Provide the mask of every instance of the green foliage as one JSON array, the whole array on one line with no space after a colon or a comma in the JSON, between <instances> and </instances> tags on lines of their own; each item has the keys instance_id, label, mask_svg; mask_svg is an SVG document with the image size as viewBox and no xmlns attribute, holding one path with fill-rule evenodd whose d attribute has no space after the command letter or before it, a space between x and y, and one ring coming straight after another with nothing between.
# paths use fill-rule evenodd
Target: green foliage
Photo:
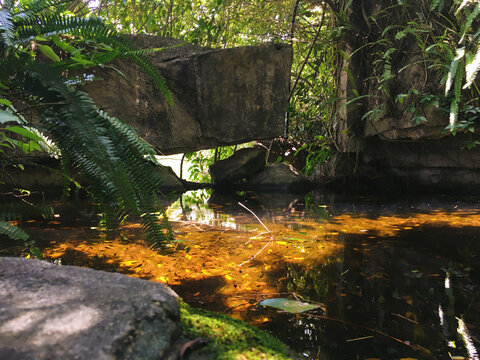
<instances>
[{"instance_id":1,"label":"green foliage","mask_svg":"<svg viewBox=\"0 0 480 360\"><path fill-rule=\"evenodd\" d=\"M226 146L208 150L203 150L185 154L185 159L189 165L188 172L189 170L189 180L203 183L207 183L211 182L211 178L208 169L214 162L220 160L230 157L238 149L247 147L251 144L249 143L232 146Z\"/></svg>"},{"instance_id":2,"label":"green foliage","mask_svg":"<svg viewBox=\"0 0 480 360\"><path fill-rule=\"evenodd\" d=\"M2 144L8 148L16 146L26 150L23 145L28 142L29 149L40 150L38 142L44 139L30 129L34 128L49 136L61 152L63 168L68 168L70 162L88 182L85 187L105 213L108 223L112 224L130 214L140 217L148 240L153 246L163 246L172 234L157 198L157 190L162 180L155 175L155 151L141 139L131 127L99 110L87 94L76 89L62 73L66 69L95 66L117 58L127 58L138 64L171 103L171 97L164 80L145 57L145 52L134 49L108 25L98 18L84 18L70 15L66 10L71 1L38 0L22 2L16 6L7 3L0 10L0 65L0 83L2 87L2 123L16 120L20 125L8 126L0 132ZM38 123L27 123L21 113L35 109ZM11 105L11 99L21 100L27 109L18 113ZM22 140L12 139L6 132L17 134ZM59 54L49 43L62 50ZM41 61L40 54L51 62Z\"/></svg>"},{"instance_id":3,"label":"green foliage","mask_svg":"<svg viewBox=\"0 0 480 360\"><path fill-rule=\"evenodd\" d=\"M364 64L374 64L374 75L370 80L371 84L377 83L377 89L387 101L381 104L367 99L364 103L366 114L376 114L370 121L385 115L395 116L395 111L401 110L416 126L428 121L425 110L432 106L444 110L449 114L450 120L447 129L453 133L467 129L474 130L470 116L469 126L465 126L465 106L480 107L480 92L475 82L476 75L480 67L478 51L480 44L480 33L477 29L480 24L480 4L472 0L454 0L448 3L442 0L411 0L413 1L389 2L375 10L368 18L364 16L364 21L362 25L357 24L347 31L346 36L350 36L352 30L364 35L365 41L357 46L350 59L361 56L365 59ZM423 79L413 79L416 88L399 89L399 78L405 76L416 77L423 76ZM381 113L374 113L374 107L382 106L385 111ZM416 60L406 64L401 64L404 58ZM442 85L444 89L443 94L438 90ZM369 94L373 93L372 89L365 89ZM357 94L358 98L364 94Z\"/></svg>"},{"instance_id":4,"label":"green foliage","mask_svg":"<svg viewBox=\"0 0 480 360\"><path fill-rule=\"evenodd\" d=\"M24 232L23 230L18 227L13 225L9 222L0 220L0 235L5 235L14 240L22 241L31 254L38 258L42 257L39 249L35 246L33 241L29 239L29 235Z\"/></svg>"}]
</instances>

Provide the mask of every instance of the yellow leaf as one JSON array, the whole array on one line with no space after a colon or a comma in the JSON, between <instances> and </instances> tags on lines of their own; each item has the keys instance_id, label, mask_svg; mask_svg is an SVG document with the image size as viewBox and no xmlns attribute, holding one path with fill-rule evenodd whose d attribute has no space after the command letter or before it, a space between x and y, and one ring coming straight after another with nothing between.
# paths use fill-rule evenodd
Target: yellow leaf
<instances>
[{"instance_id":1,"label":"yellow leaf","mask_svg":"<svg viewBox=\"0 0 480 360\"><path fill-rule=\"evenodd\" d=\"M191 255L187 254L184 256L188 259L191 259L193 257Z\"/></svg>"},{"instance_id":2,"label":"yellow leaf","mask_svg":"<svg viewBox=\"0 0 480 360\"><path fill-rule=\"evenodd\" d=\"M138 262L133 260L132 260L130 261L126 261L120 262L120 264L126 266L130 266Z\"/></svg>"},{"instance_id":3,"label":"yellow leaf","mask_svg":"<svg viewBox=\"0 0 480 360\"><path fill-rule=\"evenodd\" d=\"M272 267L270 265L266 265L264 268L266 270L268 270Z\"/></svg>"},{"instance_id":4,"label":"yellow leaf","mask_svg":"<svg viewBox=\"0 0 480 360\"><path fill-rule=\"evenodd\" d=\"M207 270L203 269L202 268L202 273L207 276L210 276L211 275Z\"/></svg>"},{"instance_id":5,"label":"yellow leaf","mask_svg":"<svg viewBox=\"0 0 480 360\"><path fill-rule=\"evenodd\" d=\"M280 245L288 245L288 243L284 241L277 241L276 243Z\"/></svg>"},{"instance_id":6,"label":"yellow leaf","mask_svg":"<svg viewBox=\"0 0 480 360\"><path fill-rule=\"evenodd\" d=\"M229 275L227 275L229 274L225 275L225 278L230 281L234 279Z\"/></svg>"},{"instance_id":7,"label":"yellow leaf","mask_svg":"<svg viewBox=\"0 0 480 360\"><path fill-rule=\"evenodd\" d=\"M154 280L158 280L165 283L168 282L168 278L163 276L159 276L161 277L158 277Z\"/></svg>"}]
</instances>

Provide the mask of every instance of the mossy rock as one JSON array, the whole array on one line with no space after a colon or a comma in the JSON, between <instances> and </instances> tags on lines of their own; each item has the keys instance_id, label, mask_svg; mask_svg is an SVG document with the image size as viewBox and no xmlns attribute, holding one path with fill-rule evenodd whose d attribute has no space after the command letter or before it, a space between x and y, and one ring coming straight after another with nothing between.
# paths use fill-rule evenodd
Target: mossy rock
<instances>
[{"instance_id":1,"label":"mossy rock","mask_svg":"<svg viewBox=\"0 0 480 360\"><path fill-rule=\"evenodd\" d=\"M269 334L242 321L234 319L225 315L211 312L206 310L194 309L181 301L180 305L181 325L185 336L191 338L201 338L207 340L207 345L199 349L196 349L186 358L190 360L197 359L240 360L300 359L287 346Z\"/></svg>"}]
</instances>

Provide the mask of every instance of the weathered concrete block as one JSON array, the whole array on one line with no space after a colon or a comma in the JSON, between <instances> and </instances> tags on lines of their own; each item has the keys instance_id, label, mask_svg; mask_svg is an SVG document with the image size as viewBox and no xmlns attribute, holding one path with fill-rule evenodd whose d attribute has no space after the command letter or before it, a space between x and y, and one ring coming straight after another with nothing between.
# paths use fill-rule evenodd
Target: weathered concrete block
<instances>
[{"instance_id":1,"label":"weathered concrete block","mask_svg":"<svg viewBox=\"0 0 480 360\"><path fill-rule=\"evenodd\" d=\"M110 114L118 117L136 128L140 135L165 154L179 153L276 137L282 135L285 129L285 113L289 91L292 48L286 45L276 44L213 50L186 44L180 46L181 41L172 39L143 35L138 35L131 38L133 44L140 48L175 47L149 55L151 61L165 78L173 96L174 106L170 107L160 93L138 67L127 61L115 61L114 68L94 69L94 75L104 80L87 83L84 88L98 105Z\"/></svg>"}]
</instances>

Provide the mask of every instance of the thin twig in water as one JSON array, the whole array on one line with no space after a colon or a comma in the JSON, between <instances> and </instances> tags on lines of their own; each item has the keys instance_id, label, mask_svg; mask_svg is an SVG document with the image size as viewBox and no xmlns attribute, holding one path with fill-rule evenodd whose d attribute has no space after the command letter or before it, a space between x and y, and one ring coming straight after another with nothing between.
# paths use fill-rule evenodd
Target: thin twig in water
<instances>
[{"instance_id":1,"label":"thin twig in water","mask_svg":"<svg viewBox=\"0 0 480 360\"><path fill-rule=\"evenodd\" d=\"M238 265L240 267L249 262L253 260L275 239L273 235L270 231L265 225L258 217L255 213L240 202L238 202L239 205L244 208L252 214L266 230L270 235L270 239L265 246L249 259Z\"/></svg>"},{"instance_id":2,"label":"thin twig in water","mask_svg":"<svg viewBox=\"0 0 480 360\"><path fill-rule=\"evenodd\" d=\"M361 337L352 339L347 339L346 342L351 342L364 340L373 338L375 336L370 335L370 336Z\"/></svg>"},{"instance_id":3,"label":"thin twig in water","mask_svg":"<svg viewBox=\"0 0 480 360\"><path fill-rule=\"evenodd\" d=\"M321 315L313 314L298 314L300 315L304 315L316 318L324 319L326 320L338 322L355 327L361 328L372 332L383 336L400 343L414 350L418 350L418 347L410 344L405 341L402 340L387 334L379 330L365 326L359 324L344 320Z\"/></svg>"},{"instance_id":4,"label":"thin twig in water","mask_svg":"<svg viewBox=\"0 0 480 360\"><path fill-rule=\"evenodd\" d=\"M413 323L417 325L419 324L418 321L413 320L406 317L400 314L394 313L391 314L398 317L399 317L405 320Z\"/></svg>"}]
</instances>

